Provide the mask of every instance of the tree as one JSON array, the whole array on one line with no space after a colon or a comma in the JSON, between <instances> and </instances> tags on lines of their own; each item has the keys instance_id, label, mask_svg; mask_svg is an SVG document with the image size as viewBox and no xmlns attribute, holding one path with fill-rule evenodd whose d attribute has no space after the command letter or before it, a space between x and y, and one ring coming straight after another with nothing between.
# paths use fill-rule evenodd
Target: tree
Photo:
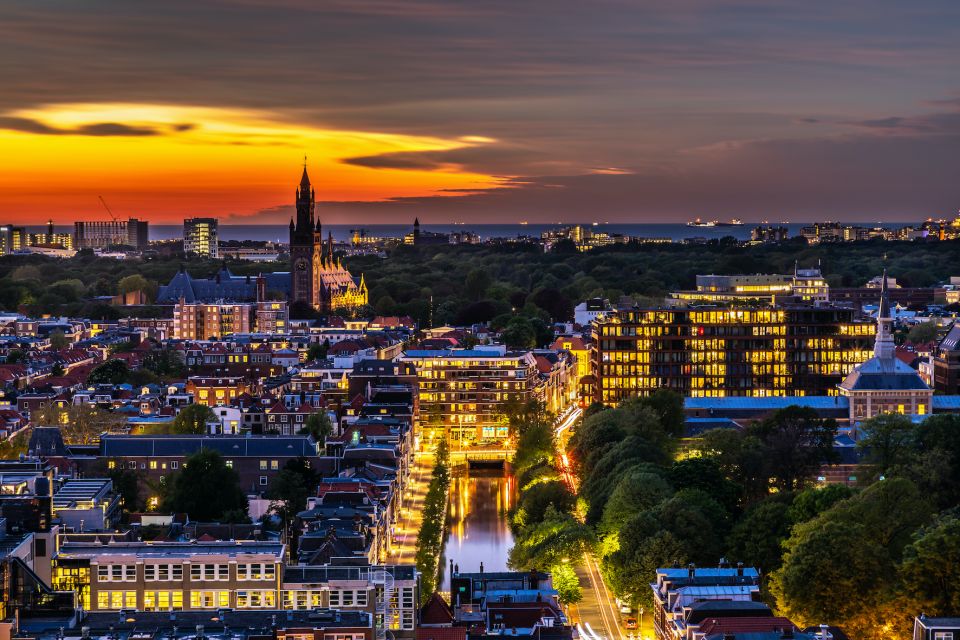
<instances>
[{"instance_id":1,"label":"tree","mask_svg":"<svg viewBox=\"0 0 960 640\"><path fill-rule=\"evenodd\" d=\"M927 321L914 325L907 334L906 339L915 344L925 344L936 340L938 336L938 327L935 321Z\"/></svg>"},{"instance_id":2,"label":"tree","mask_svg":"<svg viewBox=\"0 0 960 640\"><path fill-rule=\"evenodd\" d=\"M26 455L28 451L29 441L29 430L24 430L15 435L0 442L0 459L17 459L21 455Z\"/></svg>"},{"instance_id":3,"label":"tree","mask_svg":"<svg viewBox=\"0 0 960 640\"><path fill-rule=\"evenodd\" d=\"M300 434L309 435L318 443L323 444L328 437L332 434L333 426L328 413L324 409L309 415L303 427L299 432Z\"/></svg>"},{"instance_id":4,"label":"tree","mask_svg":"<svg viewBox=\"0 0 960 640\"><path fill-rule=\"evenodd\" d=\"M854 490L843 485L828 485L824 487L811 487L795 495L788 509L788 515L790 522L797 524L811 520L840 502L849 498L855 494Z\"/></svg>"},{"instance_id":5,"label":"tree","mask_svg":"<svg viewBox=\"0 0 960 640\"><path fill-rule=\"evenodd\" d=\"M126 362L119 359L111 359L93 369L89 375L87 381L88 384L105 384L116 385L126 383L128 380L130 372Z\"/></svg>"},{"instance_id":6,"label":"tree","mask_svg":"<svg viewBox=\"0 0 960 640\"><path fill-rule=\"evenodd\" d=\"M187 373L187 369L181 352L173 349L161 349L152 349L144 358L142 368L151 372L162 379L167 377L176 378L184 377Z\"/></svg>"},{"instance_id":7,"label":"tree","mask_svg":"<svg viewBox=\"0 0 960 640\"><path fill-rule=\"evenodd\" d=\"M550 568L553 585L558 593L558 598L561 603L565 605L575 604L581 601L583 597L583 593L578 577L570 563L561 563Z\"/></svg>"},{"instance_id":8,"label":"tree","mask_svg":"<svg viewBox=\"0 0 960 640\"><path fill-rule=\"evenodd\" d=\"M915 536L913 542L904 549L903 560L899 570L900 581L909 599L914 603L910 610L921 611L937 616L948 616L960 611L960 521L955 514L945 513L929 526L919 530Z\"/></svg>"},{"instance_id":9,"label":"tree","mask_svg":"<svg viewBox=\"0 0 960 640\"><path fill-rule=\"evenodd\" d=\"M616 485L605 504L601 523L599 527L601 531L611 533L619 531L625 523L638 513L654 508L659 503L673 494L673 489L661 475L649 471L643 467L636 467L627 472Z\"/></svg>"},{"instance_id":10,"label":"tree","mask_svg":"<svg viewBox=\"0 0 960 640\"><path fill-rule=\"evenodd\" d=\"M239 510L246 514L248 507L248 499L239 485L239 476L224 460L217 450L202 449L186 459L182 469L173 475L169 491L164 500L164 509L175 513L186 512L192 520L203 522L218 521L228 516L232 519L237 517Z\"/></svg>"},{"instance_id":11,"label":"tree","mask_svg":"<svg viewBox=\"0 0 960 640\"><path fill-rule=\"evenodd\" d=\"M864 451L864 461L871 469L874 476L884 475L899 470L914 462L916 455L916 432L914 423L904 415L886 413L873 417L862 424L863 435L858 443L858 448Z\"/></svg>"},{"instance_id":12,"label":"tree","mask_svg":"<svg viewBox=\"0 0 960 640\"><path fill-rule=\"evenodd\" d=\"M265 496L271 500L270 508L272 512L278 515L283 523L285 532L290 531L290 526L297 514L306 508L308 498L315 493L317 484L317 474L303 457L289 460L284 467L270 483Z\"/></svg>"},{"instance_id":13,"label":"tree","mask_svg":"<svg viewBox=\"0 0 960 640\"><path fill-rule=\"evenodd\" d=\"M520 532L509 554L509 565L518 570L526 570L560 565L578 558L596 543L596 537L592 529L575 518L571 513L561 511L551 504L547 508L540 521L526 527Z\"/></svg>"},{"instance_id":14,"label":"tree","mask_svg":"<svg viewBox=\"0 0 960 640\"><path fill-rule=\"evenodd\" d=\"M834 459L833 444L836 433L836 423L832 419L826 420L820 419L814 410L807 407L791 406L776 412L766 419L749 427L748 432L758 438L763 447L763 456L767 476L774 487L782 492L800 489L813 477L823 464Z\"/></svg>"},{"instance_id":15,"label":"tree","mask_svg":"<svg viewBox=\"0 0 960 640\"><path fill-rule=\"evenodd\" d=\"M117 286L117 290L120 295L139 291L151 302L155 296L157 287L156 284L149 281L140 274L135 274L124 277L120 280Z\"/></svg>"},{"instance_id":16,"label":"tree","mask_svg":"<svg viewBox=\"0 0 960 640\"><path fill-rule=\"evenodd\" d=\"M563 482L555 480L535 484L522 493L513 512L511 521L515 531L527 527L531 527L543 521L550 506L560 512L569 512L575 504L575 497Z\"/></svg>"},{"instance_id":17,"label":"tree","mask_svg":"<svg viewBox=\"0 0 960 640\"><path fill-rule=\"evenodd\" d=\"M50 348L57 351L67 348L70 344L70 340L65 335L63 331L57 330L49 334Z\"/></svg>"},{"instance_id":18,"label":"tree","mask_svg":"<svg viewBox=\"0 0 960 640\"><path fill-rule=\"evenodd\" d=\"M323 343L312 343L308 349L306 359L310 361L320 360L326 358L330 345L329 339L324 339Z\"/></svg>"},{"instance_id":19,"label":"tree","mask_svg":"<svg viewBox=\"0 0 960 640\"><path fill-rule=\"evenodd\" d=\"M107 475L112 481L114 489L121 499L121 503L124 511L129 513L142 511L146 506L140 495L140 486L142 478L138 471L125 468L121 467L108 470Z\"/></svg>"},{"instance_id":20,"label":"tree","mask_svg":"<svg viewBox=\"0 0 960 640\"><path fill-rule=\"evenodd\" d=\"M855 496L837 503L811 520L795 526L783 546L785 551L782 566L770 576L770 589L783 613L800 625L814 624L826 620L858 635L868 629L882 627L884 620L897 625L896 607L891 606L890 594L894 591L898 564L914 531L929 521L933 507L910 480L893 478L877 482ZM857 598L836 598L837 593L857 594Z\"/></svg>"},{"instance_id":21,"label":"tree","mask_svg":"<svg viewBox=\"0 0 960 640\"><path fill-rule=\"evenodd\" d=\"M535 330L530 321L523 317L518 316L511 319L501 334L501 338L508 348L515 350L525 350L534 348L537 343L537 335Z\"/></svg>"},{"instance_id":22,"label":"tree","mask_svg":"<svg viewBox=\"0 0 960 640\"><path fill-rule=\"evenodd\" d=\"M31 416L32 423L38 426L59 426L65 444L83 445L98 443L101 432L116 433L122 431L127 425L127 420L124 415L110 412L92 405L67 405L62 407L52 404L34 411Z\"/></svg>"},{"instance_id":23,"label":"tree","mask_svg":"<svg viewBox=\"0 0 960 640\"><path fill-rule=\"evenodd\" d=\"M788 515L788 505L778 498L768 499L752 507L733 527L727 541L727 557L758 568L766 575L775 570L781 565L782 552L781 545L790 535L791 521Z\"/></svg>"},{"instance_id":24,"label":"tree","mask_svg":"<svg viewBox=\"0 0 960 640\"><path fill-rule=\"evenodd\" d=\"M208 406L201 404L190 404L180 410L174 419L170 432L177 434L204 434L208 432L207 423L218 419Z\"/></svg>"},{"instance_id":25,"label":"tree","mask_svg":"<svg viewBox=\"0 0 960 640\"><path fill-rule=\"evenodd\" d=\"M482 298L491 284L491 278L488 272L484 269L473 269L467 275L464 286L464 291L468 298L475 301Z\"/></svg>"}]
</instances>

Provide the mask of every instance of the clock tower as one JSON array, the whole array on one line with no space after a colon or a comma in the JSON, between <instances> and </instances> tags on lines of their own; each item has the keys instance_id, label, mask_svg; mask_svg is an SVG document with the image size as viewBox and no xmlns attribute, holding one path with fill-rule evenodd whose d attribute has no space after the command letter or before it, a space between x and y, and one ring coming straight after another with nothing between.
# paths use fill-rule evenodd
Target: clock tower
<instances>
[{"instance_id":1,"label":"clock tower","mask_svg":"<svg viewBox=\"0 0 960 640\"><path fill-rule=\"evenodd\" d=\"M296 223L292 217L289 228L290 232L291 283L290 296L290 303L301 302L315 307L316 302L313 264L315 235L319 233L320 225L319 220L315 220L315 193L310 183L305 162L300 183L296 191Z\"/></svg>"}]
</instances>

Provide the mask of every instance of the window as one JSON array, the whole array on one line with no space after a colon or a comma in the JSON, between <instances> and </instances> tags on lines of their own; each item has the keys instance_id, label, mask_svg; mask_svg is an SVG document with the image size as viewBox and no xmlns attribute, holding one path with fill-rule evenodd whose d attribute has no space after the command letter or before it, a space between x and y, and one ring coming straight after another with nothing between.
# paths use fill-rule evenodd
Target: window
<instances>
[{"instance_id":1,"label":"window","mask_svg":"<svg viewBox=\"0 0 960 640\"><path fill-rule=\"evenodd\" d=\"M144 591L144 611L151 611L179 610L183 608L183 591Z\"/></svg>"},{"instance_id":2,"label":"window","mask_svg":"<svg viewBox=\"0 0 960 640\"><path fill-rule=\"evenodd\" d=\"M276 606L276 594L274 591L246 590L237 590L237 608L271 608Z\"/></svg>"},{"instance_id":3,"label":"window","mask_svg":"<svg viewBox=\"0 0 960 640\"><path fill-rule=\"evenodd\" d=\"M137 609L137 591L100 591L97 595L97 609L104 610Z\"/></svg>"},{"instance_id":4,"label":"window","mask_svg":"<svg viewBox=\"0 0 960 640\"><path fill-rule=\"evenodd\" d=\"M135 469L137 468L137 464L136 461L130 461L128 464L128 468L131 469Z\"/></svg>"},{"instance_id":5,"label":"window","mask_svg":"<svg viewBox=\"0 0 960 640\"><path fill-rule=\"evenodd\" d=\"M170 463L171 469L176 470L179 468L179 462L177 461L173 461Z\"/></svg>"},{"instance_id":6,"label":"window","mask_svg":"<svg viewBox=\"0 0 960 640\"><path fill-rule=\"evenodd\" d=\"M933 640L953 640L954 636L953 632L949 631L935 631L933 635Z\"/></svg>"},{"instance_id":7,"label":"window","mask_svg":"<svg viewBox=\"0 0 960 640\"><path fill-rule=\"evenodd\" d=\"M260 460L259 462L259 466L260 470L267 470L267 464L268 464L267 460Z\"/></svg>"},{"instance_id":8,"label":"window","mask_svg":"<svg viewBox=\"0 0 960 640\"><path fill-rule=\"evenodd\" d=\"M261 476L260 475L259 480L260 485L265 486L268 484L268 480L267 476Z\"/></svg>"},{"instance_id":9,"label":"window","mask_svg":"<svg viewBox=\"0 0 960 640\"><path fill-rule=\"evenodd\" d=\"M116 463L114 460L110 460L109 462L108 460L108 469L115 469L116 467Z\"/></svg>"},{"instance_id":10,"label":"window","mask_svg":"<svg viewBox=\"0 0 960 640\"><path fill-rule=\"evenodd\" d=\"M233 467L233 460L226 460L225 463L227 467L232 469Z\"/></svg>"},{"instance_id":11,"label":"window","mask_svg":"<svg viewBox=\"0 0 960 640\"><path fill-rule=\"evenodd\" d=\"M110 564L102 564L97 566L97 573L98 581L103 582L111 582L136 581L136 565Z\"/></svg>"},{"instance_id":12,"label":"window","mask_svg":"<svg viewBox=\"0 0 960 640\"><path fill-rule=\"evenodd\" d=\"M270 462L270 466L271 470L278 470L279 468L279 461L277 460L271 460Z\"/></svg>"},{"instance_id":13,"label":"window","mask_svg":"<svg viewBox=\"0 0 960 640\"><path fill-rule=\"evenodd\" d=\"M149 463L149 468L152 470L156 470L157 468L157 461L153 460L152 459Z\"/></svg>"},{"instance_id":14,"label":"window","mask_svg":"<svg viewBox=\"0 0 960 640\"><path fill-rule=\"evenodd\" d=\"M190 602L192 608L204 608L229 607L229 591L191 591Z\"/></svg>"}]
</instances>

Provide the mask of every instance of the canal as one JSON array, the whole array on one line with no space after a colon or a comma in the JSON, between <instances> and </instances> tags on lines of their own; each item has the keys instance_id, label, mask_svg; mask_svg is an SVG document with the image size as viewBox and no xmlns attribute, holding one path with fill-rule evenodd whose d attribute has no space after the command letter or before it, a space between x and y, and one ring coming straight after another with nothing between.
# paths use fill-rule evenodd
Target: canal
<instances>
[{"instance_id":1,"label":"canal","mask_svg":"<svg viewBox=\"0 0 960 640\"><path fill-rule=\"evenodd\" d=\"M508 523L507 513L516 500L516 485L514 477L503 469L495 468L471 468L461 466L453 469L450 489L448 511L448 533L444 549L442 590L449 591L449 565L451 560L464 572L478 572L482 561L485 571L502 571L507 569L508 552L513 545L513 539Z\"/></svg>"}]
</instances>

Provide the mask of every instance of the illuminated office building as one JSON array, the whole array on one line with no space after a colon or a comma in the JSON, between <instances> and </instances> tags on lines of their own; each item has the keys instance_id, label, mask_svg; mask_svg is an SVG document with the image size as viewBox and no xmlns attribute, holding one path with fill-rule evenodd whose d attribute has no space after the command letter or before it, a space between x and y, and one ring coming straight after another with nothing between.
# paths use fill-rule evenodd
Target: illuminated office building
<instances>
[{"instance_id":1,"label":"illuminated office building","mask_svg":"<svg viewBox=\"0 0 960 640\"><path fill-rule=\"evenodd\" d=\"M214 218L191 218L184 220L184 228L183 232L185 253L215 259L219 257L218 244L218 220Z\"/></svg>"},{"instance_id":2,"label":"illuminated office building","mask_svg":"<svg viewBox=\"0 0 960 640\"><path fill-rule=\"evenodd\" d=\"M837 386L856 365L867 360L872 354L874 323L853 322L853 310L799 306L741 310L713 307L685 309L622 309L607 314L593 324L593 368L596 379L594 400L613 405L631 397L648 395L661 387L692 397L837 395Z\"/></svg>"}]
</instances>

